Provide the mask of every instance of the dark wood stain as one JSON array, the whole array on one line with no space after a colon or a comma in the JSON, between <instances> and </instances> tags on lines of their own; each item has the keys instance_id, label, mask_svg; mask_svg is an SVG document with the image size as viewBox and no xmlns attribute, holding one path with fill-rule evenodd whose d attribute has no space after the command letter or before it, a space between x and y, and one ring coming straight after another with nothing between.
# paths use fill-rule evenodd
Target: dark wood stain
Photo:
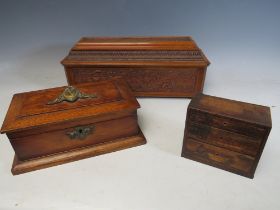
<instances>
[{"instance_id":1,"label":"dark wood stain","mask_svg":"<svg viewBox=\"0 0 280 210\"><path fill-rule=\"evenodd\" d=\"M183 148L182 149L182 156L194 160L244 176L254 178L255 171L263 150L269 134L272 127L269 107L262 106L205 95L199 94L194 97L189 105L186 120Z\"/></svg>"}]
</instances>

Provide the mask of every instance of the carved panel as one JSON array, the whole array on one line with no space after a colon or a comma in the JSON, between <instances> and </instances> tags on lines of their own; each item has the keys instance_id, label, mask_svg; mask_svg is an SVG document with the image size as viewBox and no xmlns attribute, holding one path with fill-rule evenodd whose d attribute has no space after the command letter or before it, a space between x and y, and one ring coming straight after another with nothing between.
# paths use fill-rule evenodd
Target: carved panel
<instances>
[{"instance_id":1,"label":"carved panel","mask_svg":"<svg viewBox=\"0 0 280 210\"><path fill-rule=\"evenodd\" d=\"M179 92L192 93L195 89L197 74L197 69L193 68L172 68L168 69L164 68L151 68L153 67L145 68L136 67L130 68L77 68L72 69L73 78L75 83L98 81L106 80L106 79L114 77L124 77L134 92Z\"/></svg>"},{"instance_id":2,"label":"carved panel","mask_svg":"<svg viewBox=\"0 0 280 210\"><path fill-rule=\"evenodd\" d=\"M197 50L160 50L162 51L154 50L139 50L135 51L123 50L108 50L90 51L92 50L76 51L75 50L70 52L65 61L69 60L70 61L200 61L204 62L204 59L201 52Z\"/></svg>"}]
</instances>

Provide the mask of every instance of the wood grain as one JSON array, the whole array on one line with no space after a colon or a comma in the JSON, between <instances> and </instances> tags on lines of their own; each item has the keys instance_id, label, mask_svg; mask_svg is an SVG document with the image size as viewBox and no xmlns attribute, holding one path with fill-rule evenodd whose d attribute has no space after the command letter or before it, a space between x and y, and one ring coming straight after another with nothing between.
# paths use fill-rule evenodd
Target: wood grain
<instances>
[{"instance_id":1,"label":"wood grain","mask_svg":"<svg viewBox=\"0 0 280 210\"><path fill-rule=\"evenodd\" d=\"M64 65L68 83L71 84L77 84L85 82L97 81L101 81L115 77L123 77L128 83L135 96L142 97L191 97L200 92L202 93L207 67L210 63L191 37L98 37L85 37L77 42L66 57L62 60L62 64Z\"/></svg>"},{"instance_id":2,"label":"wood grain","mask_svg":"<svg viewBox=\"0 0 280 210\"><path fill-rule=\"evenodd\" d=\"M138 132L137 115L133 116L129 116L119 119L110 120L91 124L83 125L83 127L92 127L92 133L82 139L71 139L67 134L74 130L76 127L69 127L65 129L61 130L55 130L38 134L33 135L29 135L19 138L9 139L16 153L19 160L25 160L60 152L67 150L71 150L76 148L88 146L111 141L112 139L131 136Z\"/></svg>"},{"instance_id":3,"label":"wood grain","mask_svg":"<svg viewBox=\"0 0 280 210\"><path fill-rule=\"evenodd\" d=\"M271 129L271 119L269 107L262 106L210 96L199 94L194 97L189 105L186 120L184 139L182 150L182 156L194 160L219 168L247 177L253 178L260 158Z\"/></svg>"},{"instance_id":4,"label":"wood grain","mask_svg":"<svg viewBox=\"0 0 280 210\"><path fill-rule=\"evenodd\" d=\"M54 99L62 93L65 87L61 87L15 94L12 100L3 124L1 129L1 133L11 133L19 130L22 131L33 127L48 126L54 124L69 122L75 120L82 120L91 117L99 117L111 113L111 115L117 114L120 112L136 110L140 106L127 85L126 82L120 79L111 79L113 80L96 83L91 83L75 85L77 88L86 93L91 94L96 93L98 98L88 99L83 99L75 101L75 103L68 102L64 102L52 105L46 104L50 101Z\"/></svg>"},{"instance_id":5,"label":"wood grain","mask_svg":"<svg viewBox=\"0 0 280 210\"><path fill-rule=\"evenodd\" d=\"M189 138L184 151L184 155L185 157L189 157L203 163L209 164L215 166L217 166L223 169L227 169L231 171L245 175L249 173L252 169L254 158L250 156L239 153L234 152L230 150L225 149L208 144L203 143Z\"/></svg>"},{"instance_id":6,"label":"wood grain","mask_svg":"<svg viewBox=\"0 0 280 210\"><path fill-rule=\"evenodd\" d=\"M140 106L124 80L120 79L111 79L113 80L93 83L85 83L74 86L84 94L97 96L92 98L84 98L73 101L63 101L53 104L47 102L52 101L64 91L66 87L61 87L49 89L16 94L13 98L1 129L1 133L6 133L15 152L16 157L12 172L15 174L26 172L83 158L130 147L145 143L146 141L143 135L139 129L137 117L137 110Z\"/></svg>"},{"instance_id":7,"label":"wood grain","mask_svg":"<svg viewBox=\"0 0 280 210\"><path fill-rule=\"evenodd\" d=\"M146 143L146 140L139 128L139 134L135 135L129 137L116 139L108 142L92 146L84 147L51 155L37 158L26 161L19 161L16 155L15 156L12 168L12 175L16 175L41 169L59 165L83 159L100 155L117 151L133 147L142 145Z\"/></svg>"}]
</instances>

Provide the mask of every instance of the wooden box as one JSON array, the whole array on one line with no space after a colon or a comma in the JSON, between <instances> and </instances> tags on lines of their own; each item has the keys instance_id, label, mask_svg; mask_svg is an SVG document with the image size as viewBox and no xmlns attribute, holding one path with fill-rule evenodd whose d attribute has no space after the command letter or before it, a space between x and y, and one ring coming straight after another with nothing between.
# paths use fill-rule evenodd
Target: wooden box
<instances>
[{"instance_id":1,"label":"wooden box","mask_svg":"<svg viewBox=\"0 0 280 210\"><path fill-rule=\"evenodd\" d=\"M193 98L189 105L187 114L184 141L182 151L182 156L194 160L244 176L253 178L257 166L272 126L270 112L270 108L268 107L241 102L200 94Z\"/></svg>"},{"instance_id":2,"label":"wooden box","mask_svg":"<svg viewBox=\"0 0 280 210\"><path fill-rule=\"evenodd\" d=\"M204 81L207 67L209 62L197 45L191 37L121 37L117 38L101 37L86 37L79 40L74 46L66 57L61 61L64 66L68 82L71 86L72 85L84 82L92 82L104 80L113 77L124 77L128 83L135 96L152 97L191 97L203 90Z\"/></svg>"},{"instance_id":3,"label":"wooden box","mask_svg":"<svg viewBox=\"0 0 280 210\"><path fill-rule=\"evenodd\" d=\"M106 82L88 83L72 86L55 88L37 91L16 94L14 95L0 133L6 133L15 152L15 156L12 171L14 175L60 164L85 158L119 150L147 143L138 126L137 119L137 109L140 107L137 101L123 80L115 79Z\"/></svg>"}]
</instances>

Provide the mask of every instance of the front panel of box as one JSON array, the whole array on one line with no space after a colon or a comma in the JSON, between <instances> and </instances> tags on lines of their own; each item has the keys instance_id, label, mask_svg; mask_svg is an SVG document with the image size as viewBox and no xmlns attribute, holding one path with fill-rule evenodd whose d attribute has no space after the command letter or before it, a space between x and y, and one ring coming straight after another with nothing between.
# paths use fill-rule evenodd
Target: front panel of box
<instances>
[{"instance_id":1,"label":"front panel of box","mask_svg":"<svg viewBox=\"0 0 280 210\"><path fill-rule=\"evenodd\" d=\"M136 67L138 66L122 67L115 66L113 67L92 67L86 66L80 67L66 67L66 74L70 85L86 82L101 81L109 79L113 77L123 77L128 83L135 96L141 96L184 97L191 97L197 93L202 91L204 80L206 70L202 67L201 68L195 67L178 67L170 66L168 67L164 66L158 67L144 66Z\"/></svg>"},{"instance_id":2,"label":"front panel of box","mask_svg":"<svg viewBox=\"0 0 280 210\"><path fill-rule=\"evenodd\" d=\"M77 148L84 147L107 142L113 139L125 137L134 135L138 134L138 128L137 119L136 115L132 116L128 116L118 119L111 120L84 125L79 125L77 121L77 126L61 130L56 130L44 133L34 135L30 135L23 137L10 140L13 147L19 160L24 160L52 154L60 152L67 151Z\"/></svg>"}]
</instances>

